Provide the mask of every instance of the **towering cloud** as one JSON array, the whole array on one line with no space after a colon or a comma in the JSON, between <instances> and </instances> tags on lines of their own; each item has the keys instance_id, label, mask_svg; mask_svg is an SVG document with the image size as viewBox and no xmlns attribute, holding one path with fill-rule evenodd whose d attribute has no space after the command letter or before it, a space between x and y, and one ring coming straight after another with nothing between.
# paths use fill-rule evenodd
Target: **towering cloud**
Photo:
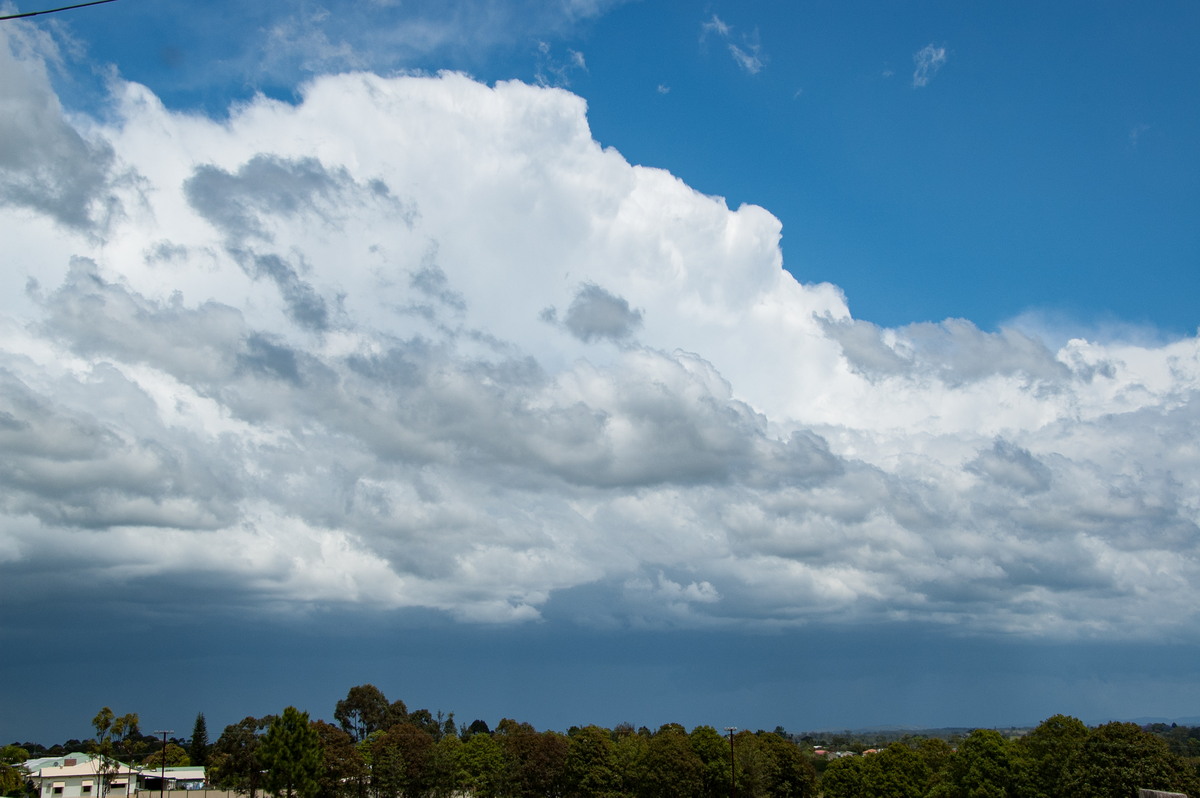
<instances>
[{"instance_id":1,"label":"towering cloud","mask_svg":"<svg viewBox=\"0 0 1200 798\"><path fill-rule=\"evenodd\" d=\"M557 603L591 622L766 625L873 619L960 624L966 631L1135 637L1192 634L1197 603L1200 347L1193 337L1157 347L1068 341L1055 351L1016 330L984 331L961 319L888 330L853 318L836 286L800 284L783 268L779 222L765 210L699 194L666 172L632 165L591 138L583 100L564 91L505 82L488 87L458 74L387 78L360 72L314 79L294 106L260 97L219 120L168 111L145 87L117 81L101 118L65 118L39 59L7 38L0 47L6 148L0 158L0 218L7 250L0 266L0 594L8 604L103 583L114 594L170 576L218 600L261 611L335 604L428 608L470 621L520 622Z\"/></svg>"}]
</instances>

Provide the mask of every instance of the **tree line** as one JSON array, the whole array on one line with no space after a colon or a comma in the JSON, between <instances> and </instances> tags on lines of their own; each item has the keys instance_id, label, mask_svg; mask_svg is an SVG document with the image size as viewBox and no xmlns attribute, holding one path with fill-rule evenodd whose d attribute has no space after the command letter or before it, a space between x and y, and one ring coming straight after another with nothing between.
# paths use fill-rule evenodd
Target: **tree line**
<instances>
[{"instance_id":1,"label":"tree line","mask_svg":"<svg viewBox=\"0 0 1200 798\"><path fill-rule=\"evenodd\" d=\"M98 736L85 746L94 753L144 764L206 764L209 785L255 798L725 798L1098 798L1134 798L1141 787L1200 796L1196 734L1174 727L1144 729L1128 722L1089 728L1077 719L1056 714L1022 737L1009 738L993 730L974 730L953 744L937 737L909 738L863 755L827 759L815 756L812 746L782 730L721 732L708 725L688 730L673 722L654 731L625 724L609 729L594 725L547 732L506 717L493 730L481 719L459 728L453 716L421 709L410 712L402 701L390 701L370 684L354 687L335 707L332 724L289 706L276 716L249 717L228 726L210 746L202 713L190 739L157 740L138 731L136 715L116 716L106 707L93 722ZM20 795L4 778L0 768L0 793ZM0 758L14 761L9 745Z\"/></svg>"},{"instance_id":2,"label":"tree line","mask_svg":"<svg viewBox=\"0 0 1200 798\"><path fill-rule=\"evenodd\" d=\"M621 798L716 798L730 795L732 781L740 797L816 798L817 778L813 764L800 746L774 733L739 732L731 741L712 727L700 726L689 732L677 724L668 724L653 732L623 724L612 730L593 725L570 728L566 733L536 730L532 725L505 718L493 730L481 719L459 729L453 716L421 710L409 712L402 701L391 702L372 684L353 688L334 710L335 726L288 706L279 717L247 718L227 727L210 752L210 774L214 785L256 797L261 791L280 798L445 798L468 795L478 798Z\"/></svg>"},{"instance_id":3,"label":"tree line","mask_svg":"<svg viewBox=\"0 0 1200 798\"><path fill-rule=\"evenodd\" d=\"M1091 729L1074 717L1055 715L1021 737L1009 738L994 730L980 729L971 732L956 748L935 737L915 742L896 742L875 753L832 760L821 775L821 788L825 798L1136 798L1139 788L1200 795L1200 761L1174 753L1163 738L1132 723L1111 722Z\"/></svg>"}]
</instances>

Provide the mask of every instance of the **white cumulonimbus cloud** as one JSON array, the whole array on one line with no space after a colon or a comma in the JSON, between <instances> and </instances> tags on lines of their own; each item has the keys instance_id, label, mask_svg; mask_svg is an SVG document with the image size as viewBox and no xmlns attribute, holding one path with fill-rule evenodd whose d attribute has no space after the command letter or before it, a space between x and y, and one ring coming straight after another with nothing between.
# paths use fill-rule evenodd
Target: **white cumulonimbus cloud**
<instances>
[{"instance_id":1,"label":"white cumulonimbus cloud","mask_svg":"<svg viewBox=\"0 0 1200 798\"><path fill-rule=\"evenodd\" d=\"M887 330L853 318L836 286L800 284L783 267L778 220L757 206L732 209L660 170L633 166L592 139L583 100L565 91L512 82L486 86L458 74L387 78L359 72L315 78L294 105L258 97L220 120L166 110L147 88L118 80L100 118L64 115L33 45L7 33L0 50L1 98L0 217L5 243L0 296L0 592L9 603L88 585L118 591L168 577L232 605L267 608L336 605L433 609L475 623L535 619L555 602L589 622L704 626L909 621L1023 635L1168 636L1195 628L1200 489L1197 404L1200 364L1195 337L1158 346L1070 341L1056 351L1014 329L986 332L961 319Z\"/></svg>"}]
</instances>

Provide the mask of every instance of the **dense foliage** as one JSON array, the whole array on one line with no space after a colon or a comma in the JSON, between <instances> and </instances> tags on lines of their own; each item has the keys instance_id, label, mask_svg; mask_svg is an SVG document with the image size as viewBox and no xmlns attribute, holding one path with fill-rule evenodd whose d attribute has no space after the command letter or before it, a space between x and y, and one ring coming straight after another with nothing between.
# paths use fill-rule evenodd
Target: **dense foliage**
<instances>
[{"instance_id":1,"label":"dense foliage","mask_svg":"<svg viewBox=\"0 0 1200 798\"><path fill-rule=\"evenodd\" d=\"M1134 798L1140 788L1197 795L1200 790L1197 764L1172 752L1164 740L1132 723L1109 723L1090 730L1076 719L1058 715L1048 719L1024 737L1008 738L993 730L974 730L952 751L928 740L916 748L903 742L893 743L881 752L837 759L825 769L821 784L825 798Z\"/></svg>"},{"instance_id":2,"label":"dense foliage","mask_svg":"<svg viewBox=\"0 0 1200 798\"><path fill-rule=\"evenodd\" d=\"M707 725L689 730L669 723L654 731L623 724L612 730L593 725L558 731L539 731L527 723L503 718L493 731L482 719L460 728L452 716L421 709L410 712L402 701L389 702L376 686L355 686L334 710L335 725L288 706L279 716L248 717L230 726L209 746L203 715L198 716L191 740L161 741L139 734L136 715L115 716L107 707L94 719L96 741L69 741L56 751L29 743L0 750L0 794L17 796L22 788L15 764L31 757L85 749L151 765L166 754L167 764L206 760L212 785L256 798L531 798L925 798L1132 798L1140 787L1200 796L1200 728L1112 723L1090 729L1077 719L1056 714L1032 730L946 730L945 738L881 733L873 737L831 735L825 752L814 737L790 735L782 729L726 735Z\"/></svg>"},{"instance_id":3,"label":"dense foliage","mask_svg":"<svg viewBox=\"0 0 1200 798\"><path fill-rule=\"evenodd\" d=\"M258 758L265 772L264 781L268 791L279 798L314 798L320 787L319 779L323 763L320 734L310 722L308 714L288 706L282 714L271 722L258 748Z\"/></svg>"}]
</instances>

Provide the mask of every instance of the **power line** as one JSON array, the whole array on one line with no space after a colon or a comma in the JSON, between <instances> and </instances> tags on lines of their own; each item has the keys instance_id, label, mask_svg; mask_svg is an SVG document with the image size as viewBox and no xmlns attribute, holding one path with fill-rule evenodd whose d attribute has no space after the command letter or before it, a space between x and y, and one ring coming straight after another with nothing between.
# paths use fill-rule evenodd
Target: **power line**
<instances>
[{"instance_id":1,"label":"power line","mask_svg":"<svg viewBox=\"0 0 1200 798\"><path fill-rule=\"evenodd\" d=\"M116 0L90 0L92 1L58 8L0 16L0 21L14 19L29 17L96 5L106 3L113 2Z\"/></svg>"}]
</instances>

